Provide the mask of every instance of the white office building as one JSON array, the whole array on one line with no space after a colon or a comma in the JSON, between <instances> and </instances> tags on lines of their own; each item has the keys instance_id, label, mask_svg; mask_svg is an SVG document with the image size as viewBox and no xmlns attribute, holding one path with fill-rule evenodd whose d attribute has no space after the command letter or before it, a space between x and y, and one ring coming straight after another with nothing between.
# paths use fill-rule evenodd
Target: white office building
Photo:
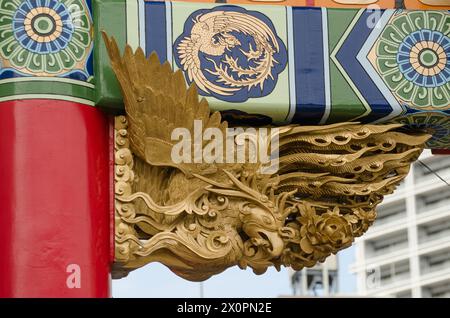
<instances>
[{"instance_id":1,"label":"white office building","mask_svg":"<svg viewBox=\"0 0 450 318\"><path fill-rule=\"evenodd\" d=\"M319 297L328 297L338 295L338 263L336 255L332 255L323 263L319 263L315 266L311 268L305 268L300 271L295 271L291 270L290 274L292 290L294 296Z\"/></svg>"},{"instance_id":2,"label":"white office building","mask_svg":"<svg viewBox=\"0 0 450 318\"><path fill-rule=\"evenodd\" d=\"M361 296L402 297L450 297L450 188L418 161L413 166L410 173L394 194L387 196L378 208L378 217L374 224L365 235L355 241L355 261L349 269L356 274L357 286L357 294ZM450 177L450 156L432 156L428 151L419 159L449 183Z\"/></svg>"}]
</instances>

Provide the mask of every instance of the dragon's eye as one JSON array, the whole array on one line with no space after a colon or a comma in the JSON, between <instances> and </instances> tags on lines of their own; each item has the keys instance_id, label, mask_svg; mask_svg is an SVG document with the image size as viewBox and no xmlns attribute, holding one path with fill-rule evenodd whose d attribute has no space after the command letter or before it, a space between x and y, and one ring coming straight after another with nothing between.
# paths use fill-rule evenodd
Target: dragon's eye
<instances>
[{"instance_id":1,"label":"dragon's eye","mask_svg":"<svg viewBox=\"0 0 450 318\"><path fill-rule=\"evenodd\" d=\"M269 217L265 216L263 216L262 219L265 224L271 224L271 219Z\"/></svg>"}]
</instances>

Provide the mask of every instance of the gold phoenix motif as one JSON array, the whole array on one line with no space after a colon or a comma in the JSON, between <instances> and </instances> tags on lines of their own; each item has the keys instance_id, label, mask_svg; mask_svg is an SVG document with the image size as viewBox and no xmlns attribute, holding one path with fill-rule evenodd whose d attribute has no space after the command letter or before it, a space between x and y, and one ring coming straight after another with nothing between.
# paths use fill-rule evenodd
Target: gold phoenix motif
<instances>
[{"instance_id":1,"label":"gold phoenix motif","mask_svg":"<svg viewBox=\"0 0 450 318\"><path fill-rule=\"evenodd\" d=\"M228 125L217 111L211 114L206 99L199 100L195 84L187 88L181 69L174 73L169 63L161 64L154 52L147 60L141 48L134 53L128 45L122 58L114 40L104 36L111 61L123 93L126 115L115 117L115 260L114 277L119 278L131 271L151 262L161 262L178 275L192 281L204 280L236 264L243 269L249 266L258 274L262 274L271 266L289 266L296 270L312 266L352 244L354 238L363 234L376 218L375 207L382 201L383 196L392 192L409 171L411 163L418 158L429 135L423 133L402 131L402 124L367 125L344 123L322 126L285 126L280 128L279 143L279 171L270 175L261 175L255 164L246 163L236 164L200 164L174 163L171 158L172 141L171 133L176 126L192 130L194 119L204 121L203 129L214 127L225 130Z\"/></svg>"},{"instance_id":2,"label":"gold phoenix motif","mask_svg":"<svg viewBox=\"0 0 450 318\"><path fill-rule=\"evenodd\" d=\"M231 11L216 11L198 15L189 35L182 39L177 48L182 67L191 82L195 82L200 89L207 93L213 92L220 95L227 96L232 95L243 87L251 88L259 86L263 90L266 79L273 78L272 71L274 64L278 63L274 58L273 54L279 51L279 44L273 31L261 20L249 14ZM240 50L247 59L256 61L256 67L241 68L238 63L238 59L226 54L227 50L241 46L240 40L231 33L233 31L241 32L252 37L256 45L255 50L250 46L249 51ZM199 56L200 52L212 56L225 56L219 64L211 60L214 65L212 70L202 68ZM204 71L217 76L219 82L227 86L220 86L209 81L205 75ZM228 73L229 69L240 76L251 76L247 79L241 78L236 79Z\"/></svg>"}]
</instances>

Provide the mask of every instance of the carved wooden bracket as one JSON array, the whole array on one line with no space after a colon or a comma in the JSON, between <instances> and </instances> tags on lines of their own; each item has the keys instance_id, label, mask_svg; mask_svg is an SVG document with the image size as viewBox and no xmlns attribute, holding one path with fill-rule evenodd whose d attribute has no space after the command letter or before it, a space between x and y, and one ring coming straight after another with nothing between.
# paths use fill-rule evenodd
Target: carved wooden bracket
<instances>
[{"instance_id":1,"label":"carved wooden bracket","mask_svg":"<svg viewBox=\"0 0 450 318\"><path fill-rule=\"evenodd\" d=\"M196 281L203 280L232 266L251 267L257 275L263 273L271 266L289 266L296 270L312 266L352 244L354 238L363 234L376 218L375 208L386 194L392 193L409 171L410 164L418 158L429 135L418 131L410 132L404 131L401 124L367 125L344 123L322 126L301 126L269 127L271 134L277 130L277 145L271 154L276 150L278 170L262 174L260 164L249 160L243 163L232 163L224 161L226 154L218 155L215 162L203 163L176 162L171 155L176 142L171 139L174 129L181 128L190 133L195 133L195 120L203 122L202 134L210 127L226 133L228 124L222 120L219 113L210 114L206 99L199 100L195 85L187 88L181 71L173 72L168 62L161 65L155 53L146 59L140 48L134 55L129 46L122 58L115 42L105 37L113 68L123 91L127 115L115 118L115 226L116 260L114 274L117 278L150 262L161 262L181 277ZM212 144L214 140L204 140L201 145L204 149ZM251 143L245 143L243 150L249 151Z\"/></svg>"}]
</instances>

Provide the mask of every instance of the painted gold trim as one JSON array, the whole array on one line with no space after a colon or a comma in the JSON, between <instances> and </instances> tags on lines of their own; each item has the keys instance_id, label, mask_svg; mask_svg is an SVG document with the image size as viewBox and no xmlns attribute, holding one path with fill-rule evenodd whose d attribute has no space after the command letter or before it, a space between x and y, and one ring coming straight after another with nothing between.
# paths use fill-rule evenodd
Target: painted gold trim
<instances>
[{"instance_id":1,"label":"painted gold trim","mask_svg":"<svg viewBox=\"0 0 450 318\"><path fill-rule=\"evenodd\" d=\"M349 5L364 5L373 4L379 1L377 0L332 0L335 2L340 4Z\"/></svg>"},{"instance_id":2,"label":"painted gold trim","mask_svg":"<svg viewBox=\"0 0 450 318\"><path fill-rule=\"evenodd\" d=\"M418 0L421 2L427 5L432 6L449 6L450 9L450 1L448 0Z\"/></svg>"}]
</instances>

